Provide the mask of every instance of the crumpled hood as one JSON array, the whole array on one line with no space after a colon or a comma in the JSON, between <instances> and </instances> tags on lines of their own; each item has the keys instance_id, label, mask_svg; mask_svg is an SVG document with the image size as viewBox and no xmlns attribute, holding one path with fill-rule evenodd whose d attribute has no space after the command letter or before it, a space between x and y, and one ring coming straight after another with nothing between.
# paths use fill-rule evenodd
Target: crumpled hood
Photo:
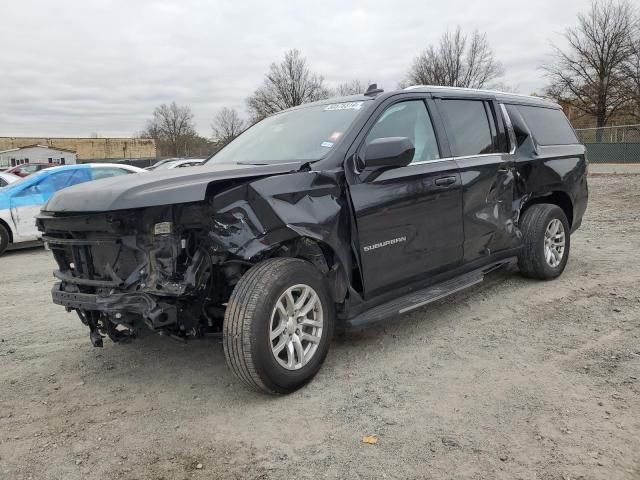
<instances>
[{"instance_id":1,"label":"crumpled hood","mask_svg":"<svg viewBox=\"0 0 640 480\"><path fill-rule=\"evenodd\" d=\"M223 180L274 175L298 170L302 163L298 162L290 162L270 165L220 164L210 163L201 167L190 167L154 172L131 174L80 184L57 192L41 210L49 212L102 212L201 201L205 199L207 188L210 183Z\"/></svg>"}]
</instances>

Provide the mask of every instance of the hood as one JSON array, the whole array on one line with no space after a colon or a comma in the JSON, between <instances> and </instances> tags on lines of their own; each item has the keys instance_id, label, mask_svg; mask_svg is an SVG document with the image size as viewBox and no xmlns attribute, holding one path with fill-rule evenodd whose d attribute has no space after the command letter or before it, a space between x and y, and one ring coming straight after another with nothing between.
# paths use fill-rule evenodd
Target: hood
<instances>
[{"instance_id":1,"label":"hood","mask_svg":"<svg viewBox=\"0 0 640 480\"><path fill-rule=\"evenodd\" d=\"M212 182L234 179L248 178L274 175L298 170L303 163L297 162L288 162L269 165L221 164L212 163L199 167L157 171L152 171L142 174L133 174L84 183L57 192L44 207L42 211L53 212L100 212L148 207L201 201L205 199L207 188Z\"/></svg>"}]
</instances>

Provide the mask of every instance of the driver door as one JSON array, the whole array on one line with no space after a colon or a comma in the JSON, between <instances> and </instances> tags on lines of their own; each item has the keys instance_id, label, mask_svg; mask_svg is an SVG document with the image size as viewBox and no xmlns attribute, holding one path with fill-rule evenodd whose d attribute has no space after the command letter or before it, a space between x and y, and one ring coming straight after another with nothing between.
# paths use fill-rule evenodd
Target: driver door
<instances>
[{"instance_id":1,"label":"driver door","mask_svg":"<svg viewBox=\"0 0 640 480\"><path fill-rule=\"evenodd\" d=\"M28 241L38 239L39 233L35 224L35 217L40 211L41 207L46 201L46 195L39 190L38 184L34 184L14 194L11 199L10 204L10 211L15 231L22 241Z\"/></svg>"},{"instance_id":2,"label":"driver door","mask_svg":"<svg viewBox=\"0 0 640 480\"><path fill-rule=\"evenodd\" d=\"M78 168L52 173L30 186L15 194L11 200L11 214L17 234L26 241L39 238L40 234L35 224L35 217L40 211L42 207L57 191L76 184L91 180L91 168Z\"/></svg>"},{"instance_id":3,"label":"driver door","mask_svg":"<svg viewBox=\"0 0 640 480\"><path fill-rule=\"evenodd\" d=\"M377 138L396 137L407 137L414 143L415 153L412 162L407 166L366 174L357 172L349 186L358 232L358 245L366 298L403 286L459 265L463 257L462 192L459 170L455 161L443 157L432 119L435 109L428 108L426 99L414 98L389 105L380 113L359 148L357 155L361 158L364 147Z\"/></svg>"}]
</instances>

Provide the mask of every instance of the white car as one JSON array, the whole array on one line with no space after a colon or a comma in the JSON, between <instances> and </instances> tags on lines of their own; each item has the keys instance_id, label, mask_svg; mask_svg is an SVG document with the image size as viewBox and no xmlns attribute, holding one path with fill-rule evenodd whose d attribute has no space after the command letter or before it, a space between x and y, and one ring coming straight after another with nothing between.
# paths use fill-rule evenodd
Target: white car
<instances>
[{"instance_id":1,"label":"white car","mask_svg":"<svg viewBox=\"0 0 640 480\"><path fill-rule=\"evenodd\" d=\"M18 176L10 173L0 172L0 188L8 185L17 181L21 180L21 177Z\"/></svg>"},{"instance_id":2,"label":"white car","mask_svg":"<svg viewBox=\"0 0 640 480\"><path fill-rule=\"evenodd\" d=\"M173 160L159 162L152 166L145 169L148 171L156 171L170 169L189 167L196 166L200 165L204 163L205 159L171 159Z\"/></svg>"},{"instance_id":3,"label":"white car","mask_svg":"<svg viewBox=\"0 0 640 480\"><path fill-rule=\"evenodd\" d=\"M35 216L39 213L42 206L58 191L76 184L128 174L145 172L145 170L137 167L121 164L94 163L71 165L47 168L18 181L12 183L0 189L0 256L7 248L39 240L41 236L35 224Z\"/></svg>"}]
</instances>

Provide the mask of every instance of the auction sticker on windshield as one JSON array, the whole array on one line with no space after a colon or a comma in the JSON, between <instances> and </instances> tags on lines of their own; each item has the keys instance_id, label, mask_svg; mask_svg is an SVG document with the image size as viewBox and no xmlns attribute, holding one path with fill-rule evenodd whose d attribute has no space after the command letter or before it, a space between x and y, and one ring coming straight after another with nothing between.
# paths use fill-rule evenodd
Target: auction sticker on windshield
<instances>
[{"instance_id":1,"label":"auction sticker on windshield","mask_svg":"<svg viewBox=\"0 0 640 480\"><path fill-rule=\"evenodd\" d=\"M350 109L357 110L361 109L364 102L360 101L361 102L349 102L333 104L327 105L324 109L325 111L342 110L348 110Z\"/></svg>"}]
</instances>

